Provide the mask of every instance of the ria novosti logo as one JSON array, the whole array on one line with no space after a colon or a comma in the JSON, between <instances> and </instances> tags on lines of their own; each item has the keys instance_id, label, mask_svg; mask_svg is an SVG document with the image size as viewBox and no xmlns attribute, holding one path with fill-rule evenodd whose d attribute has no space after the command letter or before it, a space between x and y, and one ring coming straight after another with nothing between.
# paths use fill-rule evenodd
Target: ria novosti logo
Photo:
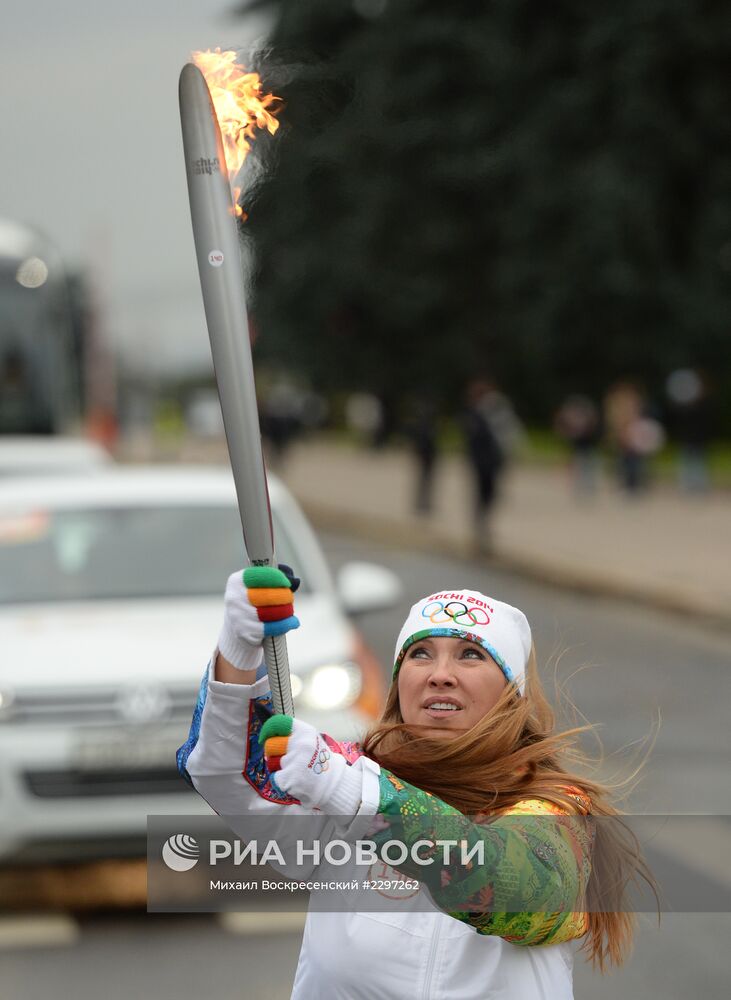
<instances>
[{"instance_id":1,"label":"ria novosti logo","mask_svg":"<svg viewBox=\"0 0 731 1000\"><path fill-rule=\"evenodd\" d=\"M170 836L162 848L162 858L167 867L175 871L181 872L190 870L196 865L200 855L200 849L196 840L191 836L184 834Z\"/></svg>"}]
</instances>

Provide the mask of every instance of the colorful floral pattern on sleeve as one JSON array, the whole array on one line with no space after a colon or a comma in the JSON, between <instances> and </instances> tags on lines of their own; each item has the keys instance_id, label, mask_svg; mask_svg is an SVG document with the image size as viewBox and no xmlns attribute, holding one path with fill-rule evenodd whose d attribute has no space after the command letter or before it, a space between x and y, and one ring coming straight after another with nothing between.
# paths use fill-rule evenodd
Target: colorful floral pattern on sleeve
<instances>
[{"instance_id":1,"label":"colorful floral pattern on sleeve","mask_svg":"<svg viewBox=\"0 0 731 1000\"><path fill-rule=\"evenodd\" d=\"M267 694L250 700L247 723L241 730L242 746L241 774L263 799L282 805L296 804L300 801L281 791L267 768L263 748L259 743L259 735L264 724L274 713L271 695ZM182 778L193 788L193 782L187 768L188 759L199 743L204 710L207 705L210 662L201 681L189 731L188 737L176 752L177 767ZM350 741L338 741L323 733L324 738L332 752L342 755L350 766L364 754L359 743Z\"/></svg>"},{"instance_id":2,"label":"colorful floral pattern on sleeve","mask_svg":"<svg viewBox=\"0 0 731 1000\"><path fill-rule=\"evenodd\" d=\"M200 684L196 703L194 709L188 737L176 753L176 759L178 770L181 776L192 787L193 783L187 769L188 758L196 746L199 738L202 715L206 700L208 689L208 675L209 667L207 667Z\"/></svg>"},{"instance_id":3,"label":"colorful floral pattern on sleeve","mask_svg":"<svg viewBox=\"0 0 731 1000\"><path fill-rule=\"evenodd\" d=\"M448 840L465 845L467 855L482 841L484 862L461 864L459 854L446 866L439 861L430 866L420 866L410 858L395 867L402 873L419 879L429 891L436 905L451 916L467 923L479 933L498 936L518 945L554 944L580 937L587 931L586 915L579 910L591 871L592 827L585 805L578 801L576 816L544 800L523 800L508 810L476 822L434 796L411 785L381 769L379 816L388 823L372 837L381 846L390 839L401 839L411 847L418 841L430 841L432 848L419 850L422 858L441 850L434 842Z\"/></svg>"},{"instance_id":4,"label":"colorful floral pattern on sleeve","mask_svg":"<svg viewBox=\"0 0 731 1000\"><path fill-rule=\"evenodd\" d=\"M274 713L270 694L251 700L249 716L247 752L242 774L263 798L284 805L298 803L299 800L279 789L267 766L264 754L264 748L259 742L259 735L264 724ZM323 737L332 752L340 754L350 766L364 753L358 743L349 741L338 741L323 733Z\"/></svg>"},{"instance_id":5,"label":"colorful floral pattern on sleeve","mask_svg":"<svg viewBox=\"0 0 731 1000\"><path fill-rule=\"evenodd\" d=\"M249 708L248 734L245 763L242 772L244 777L261 797L281 805L297 804L299 800L288 794L281 791L276 785L268 769L264 755L264 748L259 742L259 735L264 724L274 713L270 693L262 697L252 699Z\"/></svg>"}]
</instances>

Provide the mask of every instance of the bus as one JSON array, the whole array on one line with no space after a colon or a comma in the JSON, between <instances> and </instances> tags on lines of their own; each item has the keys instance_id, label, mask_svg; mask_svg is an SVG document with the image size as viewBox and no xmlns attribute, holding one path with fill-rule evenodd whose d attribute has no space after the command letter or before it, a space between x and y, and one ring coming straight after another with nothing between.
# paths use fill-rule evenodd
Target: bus
<instances>
[{"instance_id":1,"label":"bus","mask_svg":"<svg viewBox=\"0 0 731 1000\"><path fill-rule=\"evenodd\" d=\"M67 272L56 249L42 234L13 220L0 219L0 434L58 434L77 429L83 412L85 326L79 280Z\"/></svg>"}]
</instances>

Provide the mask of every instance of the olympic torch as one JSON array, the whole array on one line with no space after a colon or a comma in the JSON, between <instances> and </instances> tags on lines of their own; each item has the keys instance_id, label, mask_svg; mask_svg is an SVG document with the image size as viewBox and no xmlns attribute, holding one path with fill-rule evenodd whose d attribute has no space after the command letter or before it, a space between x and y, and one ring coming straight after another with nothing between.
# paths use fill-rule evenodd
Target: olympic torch
<instances>
[{"instance_id":1,"label":"olympic torch","mask_svg":"<svg viewBox=\"0 0 731 1000\"><path fill-rule=\"evenodd\" d=\"M265 566L275 564L272 520L259 425L236 215L238 209L237 194L232 196L220 124L206 79L198 66L188 62L182 70L179 82L179 100L193 234L215 373L247 555L252 565ZM275 712L294 713L285 636L267 638L264 642L264 654ZM234 142L248 150L247 135L251 136L257 117L270 116L256 94L258 82L248 88L260 106L253 120L239 123ZM219 53L229 76L234 67L235 53Z\"/></svg>"}]
</instances>

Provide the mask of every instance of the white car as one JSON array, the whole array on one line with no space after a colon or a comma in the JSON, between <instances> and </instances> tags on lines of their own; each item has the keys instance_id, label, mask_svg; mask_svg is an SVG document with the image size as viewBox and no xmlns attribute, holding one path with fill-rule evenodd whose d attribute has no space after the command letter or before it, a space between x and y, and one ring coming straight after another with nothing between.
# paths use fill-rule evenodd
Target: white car
<instances>
[{"instance_id":1,"label":"white car","mask_svg":"<svg viewBox=\"0 0 731 1000\"><path fill-rule=\"evenodd\" d=\"M214 648L222 618L222 594L228 574L246 563L231 472L204 467L114 467L90 477L48 477L0 482L0 804L0 857L16 860L95 856L139 849L144 839L147 814L206 812L207 808L177 773L174 753L187 736L199 682ZM353 737L371 722L384 699L384 673L346 614L389 606L398 600L401 585L389 570L359 562L342 568L335 588L319 544L300 509L281 483L271 479L270 488L278 560L293 567L303 580L295 602L303 627L287 636L297 715L337 737Z\"/></svg>"},{"instance_id":2,"label":"white car","mask_svg":"<svg viewBox=\"0 0 731 1000\"><path fill-rule=\"evenodd\" d=\"M82 438L46 436L0 435L0 479L11 476L19 477L56 474L91 473L110 466L113 461L109 452L98 443Z\"/></svg>"}]
</instances>

